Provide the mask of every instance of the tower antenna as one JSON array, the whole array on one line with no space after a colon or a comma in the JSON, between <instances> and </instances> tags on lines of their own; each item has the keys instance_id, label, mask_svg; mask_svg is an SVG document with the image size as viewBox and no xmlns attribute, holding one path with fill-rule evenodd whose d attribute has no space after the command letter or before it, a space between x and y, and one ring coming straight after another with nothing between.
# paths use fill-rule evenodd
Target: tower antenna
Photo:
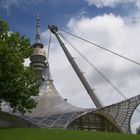
<instances>
[{"instance_id":1,"label":"tower antenna","mask_svg":"<svg viewBox=\"0 0 140 140\"><path fill-rule=\"evenodd\" d=\"M36 43L40 43L41 42L40 35L40 22L39 13L37 13L36 22L36 39L35 37Z\"/></svg>"}]
</instances>

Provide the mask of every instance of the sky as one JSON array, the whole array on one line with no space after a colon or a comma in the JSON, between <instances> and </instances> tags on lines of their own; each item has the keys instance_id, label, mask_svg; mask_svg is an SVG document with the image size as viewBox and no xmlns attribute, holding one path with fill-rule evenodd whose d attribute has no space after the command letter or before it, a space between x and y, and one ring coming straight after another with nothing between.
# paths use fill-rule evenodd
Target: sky
<instances>
[{"instance_id":1,"label":"sky","mask_svg":"<svg viewBox=\"0 0 140 140\"><path fill-rule=\"evenodd\" d=\"M8 23L12 32L19 32L29 38L32 44L35 42L35 21L37 12L40 14L41 38L46 50L48 46L49 33L47 26L52 24L67 31L82 37L97 44L134 60L140 63L140 38L139 40L140 32L140 0L69 0L23 0L0 0L0 18L8 22ZM60 31L67 40L68 40L113 83L127 98L140 94L140 68L138 65L134 64L98 48ZM71 104L81 107L95 107L70 65L53 34L52 36L51 48L49 60L52 78L57 89L64 99L66 97ZM91 66L76 52L72 48L67 42L66 44L90 84L95 90L98 97L104 106L109 105L124 100ZM132 125L133 129L140 125L140 115L136 112L132 119ZM26 63L29 63L28 59Z\"/></svg>"}]
</instances>

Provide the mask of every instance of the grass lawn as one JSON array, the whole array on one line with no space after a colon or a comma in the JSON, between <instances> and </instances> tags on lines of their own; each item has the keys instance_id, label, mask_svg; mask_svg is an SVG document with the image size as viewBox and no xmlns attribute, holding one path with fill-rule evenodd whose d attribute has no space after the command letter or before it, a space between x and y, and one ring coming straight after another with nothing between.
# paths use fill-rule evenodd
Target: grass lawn
<instances>
[{"instance_id":1,"label":"grass lawn","mask_svg":"<svg viewBox=\"0 0 140 140\"><path fill-rule=\"evenodd\" d=\"M0 140L140 140L140 135L131 135L121 134L113 133L101 132L97 132L79 131L73 131L65 130L47 129L36 129L26 128L28 129L21 128L17 129L11 128L9 129L0 129Z\"/></svg>"}]
</instances>

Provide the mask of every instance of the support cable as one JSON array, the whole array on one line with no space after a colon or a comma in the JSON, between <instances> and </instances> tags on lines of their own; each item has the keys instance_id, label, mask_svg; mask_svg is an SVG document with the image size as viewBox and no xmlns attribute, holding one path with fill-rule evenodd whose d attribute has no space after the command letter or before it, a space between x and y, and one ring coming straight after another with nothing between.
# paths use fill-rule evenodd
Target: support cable
<instances>
[{"instance_id":1,"label":"support cable","mask_svg":"<svg viewBox=\"0 0 140 140\"><path fill-rule=\"evenodd\" d=\"M48 51L47 58L46 59L48 63L50 51L51 39L51 33L50 31L49 40L48 47Z\"/></svg>"},{"instance_id":2,"label":"support cable","mask_svg":"<svg viewBox=\"0 0 140 140\"><path fill-rule=\"evenodd\" d=\"M59 33L64 40L68 42L71 46L84 60L94 69L101 75L104 79L105 80L116 90L119 94L120 95L125 99L127 100L127 98L114 84L100 71L96 66L91 63L89 59L88 59L77 49L76 48L71 42L66 39L63 35ZM137 107L136 110L139 114L140 112L140 111Z\"/></svg>"},{"instance_id":3,"label":"support cable","mask_svg":"<svg viewBox=\"0 0 140 140\"><path fill-rule=\"evenodd\" d=\"M88 40L78 36L78 35L73 34L68 32L64 30L59 28L59 30L60 30L66 33L79 39L93 45L99 48L111 53L124 59L135 64L139 65L140 67L140 63L133 60L129 58L117 53L113 51L103 47L99 45Z\"/></svg>"},{"instance_id":4,"label":"support cable","mask_svg":"<svg viewBox=\"0 0 140 140\"><path fill-rule=\"evenodd\" d=\"M127 99L119 89L106 77L98 68L89 61L89 59L88 59L77 49L76 48L73 44L69 41L61 34L61 37L65 38L63 39L65 40L69 43L74 50L85 60L88 64L100 74L104 79L105 80L119 93L124 99Z\"/></svg>"},{"instance_id":5,"label":"support cable","mask_svg":"<svg viewBox=\"0 0 140 140\"><path fill-rule=\"evenodd\" d=\"M90 97L97 108L101 108L102 106L102 105L99 100L94 91L90 85L87 80L78 66L76 62L70 53L65 44L62 38L59 34L58 32L58 28L54 25L48 25L48 27L53 34L54 34L58 41L62 49L67 57L67 59L68 59L70 63L77 75L81 82L85 88Z\"/></svg>"}]
</instances>

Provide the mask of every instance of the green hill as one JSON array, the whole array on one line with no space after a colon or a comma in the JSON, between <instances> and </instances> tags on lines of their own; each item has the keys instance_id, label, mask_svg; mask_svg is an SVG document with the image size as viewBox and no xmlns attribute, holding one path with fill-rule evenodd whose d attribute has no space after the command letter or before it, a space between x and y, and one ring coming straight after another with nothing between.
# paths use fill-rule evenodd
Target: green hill
<instances>
[{"instance_id":1,"label":"green hill","mask_svg":"<svg viewBox=\"0 0 140 140\"><path fill-rule=\"evenodd\" d=\"M65 130L47 129L30 129L32 128L27 129L19 128L20 129L16 129L12 128L14 129L0 129L0 140L140 140L140 135L131 135L121 134L113 133L101 132L97 132L79 131L73 131Z\"/></svg>"}]
</instances>

